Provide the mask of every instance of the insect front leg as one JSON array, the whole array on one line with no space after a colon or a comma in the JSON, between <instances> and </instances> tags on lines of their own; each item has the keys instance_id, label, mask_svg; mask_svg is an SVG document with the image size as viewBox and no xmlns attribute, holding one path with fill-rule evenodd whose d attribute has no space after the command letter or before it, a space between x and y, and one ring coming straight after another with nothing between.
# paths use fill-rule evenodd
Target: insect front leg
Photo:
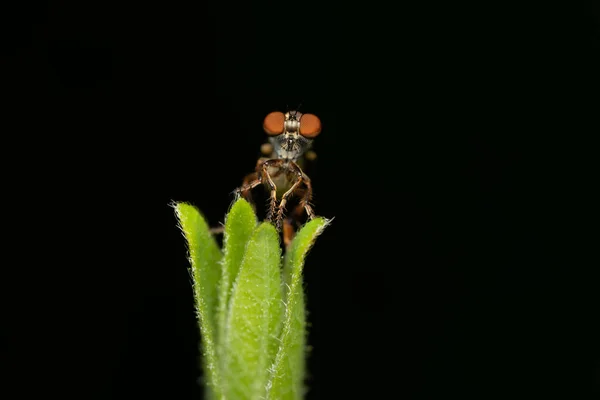
<instances>
[{"instance_id":1,"label":"insect front leg","mask_svg":"<svg viewBox=\"0 0 600 400\"><path fill-rule=\"evenodd\" d=\"M262 183L262 175L258 172L261 170L262 166L266 160L262 158L257 161L255 172L248 174L244 179L240 187L236 188L235 193L236 201L241 196L242 196L253 205L252 200L251 190L255 187Z\"/></svg>"},{"instance_id":2,"label":"insect front leg","mask_svg":"<svg viewBox=\"0 0 600 400\"><path fill-rule=\"evenodd\" d=\"M297 174L298 174L299 178L304 185L304 193L300 201L300 204L306 211L310 220L312 220L315 216L315 214L310 203L312 199L313 190L310 178L307 176L297 164L293 163L293 167Z\"/></svg>"},{"instance_id":3,"label":"insect front leg","mask_svg":"<svg viewBox=\"0 0 600 400\"><path fill-rule=\"evenodd\" d=\"M277 196L276 198L277 188L269 172L269 168L279 168L274 174L275 177L281 173L280 167L283 164L284 160L280 159L270 159L266 160L260 160L257 164L255 173L248 175L244 180L244 184L235 190L236 199L243 195L246 199L246 196L250 196L249 191L262 183L266 184L269 188L270 192L269 208L266 219L271 222L273 217L276 213L277 205Z\"/></svg>"},{"instance_id":4,"label":"insect front leg","mask_svg":"<svg viewBox=\"0 0 600 400\"><path fill-rule=\"evenodd\" d=\"M255 172L250 174L245 177L242 186L235 189L235 196L236 200L243 196L247 200L252 203L252 197L250 191L255 187L262 183L262 177Z\"/></svg>"},{"instance_id":5,"label":"insect front leg","mask_svg":"<svg viewBox=\"0 0 600 400\"><path fill-rule=\"evenodd\" d=\"M277 214L276 223L277 228L281 230L281 226L283 219L285 208L285 204L287 203L288 199L294 192L303 181L302 175L300 174L296 176L296 180L290 188L283 195L279 207Z\"/></svg>"},{"instance_id":6,"label":"insect front leg","mask_svg":"<svg viewBox=\"0 0 600 400\"><path fill-rule=\"evenodd\" d=\"M245 177L240 188L238 197L238 199L240 195L249 202L254 210L256 211L256 207L254 203L252 195L251 190L262 182L258 173L254 172L245 176Z\"/></svg>"},{"instance_id":7,"label":"insect front leg","mask_svg":"<svg viewBox=\"0 0 600 400\"><path fill-rule=\"evenodd\" d=\"M271 222L276 212L277 204L277 199L276 194L277 190L276 186L271 177L268 170L271 167L275 167L280 168L283 163L283 159L271 159L266 161L262 164L261 171L261 176L266 183L269 187L270 191L270 203L269 208L266 219Z\"/></svg>"},{"instance_id":8,"label":"insect front leg","mask_svg":"<svg viewBox=\"0 0 600 400\"><path fill-rule=\"evenodd\" d=\"M310 178L303 173L303 181L305 188L304 195L300 201L300 205L306 210L308 216L311 220L315 218L315 214L310 203L312 199L312 192L313 194L312 186Z\"/></svg>"}]
</instances>

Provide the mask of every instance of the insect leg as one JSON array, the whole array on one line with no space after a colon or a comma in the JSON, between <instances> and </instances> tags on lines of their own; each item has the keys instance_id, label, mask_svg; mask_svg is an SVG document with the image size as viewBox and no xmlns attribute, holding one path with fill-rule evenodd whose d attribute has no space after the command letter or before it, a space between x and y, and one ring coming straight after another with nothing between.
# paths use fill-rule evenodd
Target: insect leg
<instances>
[{"instance_id":1,"label":"insect leg","mask_svg":"<svg viewBox=\"0 0 600 400\"><path fill-rule=\"evenodd\" d=\"M295 191L297 187L301 184L303 180L302 176L298 176L294 184L290 188L290 189L283 194L282 197L277 214L276 223L277 228L280 229L283 218L283 216L285 209L285 205L289 196Z\"/></svg>"},{"instance_id":2,"label":"insect leg","mask_svg":"<svg viewBox=\"0 0 600 400\"><path fill-rule=\"evenodd\" d=\"M253 209L255 209L255 205L252 199L251 189L252 189L261 183L261 180L259 174L255 172L245 176L241 187L235 189L234 193L235 195L235 200L239 199L241 195L249 202ZM221 234L224 232L224 224L219 226L210 228L210 233L214 235Z\"/></svg>"},{"instance_id":3,"label":"insect leg","mask_svg":"<svg viewBox=\"0 0 600 400\"><path fill-rule=\"evenodd\" d=\"M268 185L270 189L270 204L266 219L269 221L272 221L272 219L275 214L277 206L277 201L276 192L277 188L270 175L268 171L268 167L279 167L283 164L284 160L280 159L271 159L266 161L262 164L261 171L261 175Z\"/></svg>"},{"instance_id":4,"label":"insect leg","mask_svg":"<svg viewBox=\"0 0 600 400\"><path fill-rule=\"evenodd\" d=\"M303 182L306 188L304 195L300 201L300 205L305 209L308 215L309 219L315 218L315 214L310 204L312 197L312 186L311 181L307 176L303 174Z\"/></svg>"},{"instance_id":5,"label":"insect leg","mask_svg":"<svg viewBox=\"0 0 600 400\"><path fill-rule=\"evenodd\" d=\"M243 196L246 200L251 201L251 197L250 190L262 183L262 180L260 176L257 176L256 179L247 182L245 177L243 185L234 190L236 200ZM248 175L247 179L248 178L255 173Z\"/></svg>"},{"instance_id":6,"label":"insect leg","mask_svg":"<svg viewBox=\"0 0 600 400\"><path fill-rule=\"evenodd\" d=\"M302 197L300 201L300 205L305 209L308 215L309 219L312 219L316 216L310 204L312 197L312 186L310 178L306 175L298 165L292 162L292 166L296 172L300 177L301 180L305 187L304 195Z\"/></svg>"},{"instance_id":7,"label":"insect leg","mask_svg":"<svg viewBox=\"0 0 600 400\"><path fill-rule=\"evenodd\" d=\"M263 182L269 186L270 192L270 205L266 220L271 221L275 214L277 206L276 190L277 190L276 186L269 172L270 167L278 168L283 164L284 160L280 159L269 159L267 160L261 160L257 163L256 172L247 176L244 180L244 184L235 190L236 199L243 195L246 199L246 194L249 194L249 191ZM275 176L282 172L279 170L274 173Z\"/></svg>"},{"instance_id":8,"label":"insect leg","mask_svg":"<svg viewBox=\"0 0 600 400\"><path fill-rule=\"evenodd\" d=\"M252 196L251 189L261 183L261 180L257 172L254 172L247 175L246 176L243 181L240 190L241 195L249 202L255 210L255 205ZM246 187L248 189L242 189Z\"/></svg>"},{"instance_id":9,"label":"insect leg","mask_svg":"<svg viewBox=\"0 0 600 400\"><path fill-rule=\"evenodd\" d=\"M235 189L236 201L241 195L252 204L252 197L250 191L255 187L262 183L262 175L258 173L265 161L264 159L258 159L255 169L255 172L247 175L244 179L241 187Z\"/></svg>"}]
</instances>

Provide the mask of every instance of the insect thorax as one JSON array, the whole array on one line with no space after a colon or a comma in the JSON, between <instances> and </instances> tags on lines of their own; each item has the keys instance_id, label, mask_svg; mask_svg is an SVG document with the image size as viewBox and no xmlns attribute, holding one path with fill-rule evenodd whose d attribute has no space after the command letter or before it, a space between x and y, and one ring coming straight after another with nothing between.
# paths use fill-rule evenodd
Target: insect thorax
<instances>
[{"instance_id":1,"label":"insect thorax","mask_svg":"<svg viewBox=\"0 0 600 400\"><path fill-rule=\"evenodd\" d=\"M312 141L303 137L296 133L283 133L279 135L270 138L270 142L273 146L274 151L276 158L280 158L295 161L307 151L311 147Z\"/></svg>"}]
</instances>

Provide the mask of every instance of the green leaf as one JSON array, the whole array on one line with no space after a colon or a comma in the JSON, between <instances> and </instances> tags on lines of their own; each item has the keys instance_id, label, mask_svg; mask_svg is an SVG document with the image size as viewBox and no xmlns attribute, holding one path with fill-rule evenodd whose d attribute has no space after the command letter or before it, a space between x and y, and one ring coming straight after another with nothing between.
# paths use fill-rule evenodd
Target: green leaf
<instances>
[{"instance_id":1,"label":"green leaf","mask_svg":"<svg viewBox=\"0 0 600 400\"><path fill-rule=\"evenodd\" d=\"M284 321L281 333L279 347L270 372L271 376L267 386L267 399L278 400L297 400L302 399L305 391L304 386L306 347L306 321L302 273L305 258L316 238L328 224L329 220L319 217L308 222L300 229L287 250L284 262L283 276L284 284L286 289L284 297L286 303Z\"/></svg>"},{"instance_id":2,"label":"green leaf","mask_svg":"<svg viewBox=\"0 0 600 400\"><path fill-rule=\"evenodd\" d=\"M243 399L248 400L264 399L270 367L277 348L277 339L280 329L283 312L280 269L281 253L278 233L270 223L262 223L253 233L247 247L238 276L232 289L225 341L226 352L223 359L224 371L223 385L225 398L229 400Z\"/></svg>"},{"instance_id":3,"label":"green leaf","mask_svg":"<svg viewBox=\"0 0 600 400\"><path fill-rule=\"evenodd\" d=\"M221 263L222 273L219 290L219 302L217 320L219 330L218 334L219 354L223 354L223 339L225 335L227 315L230 293L233 283L237 277L245 252L247 243L257 226L257 219L251 206L245 199L240 199L234 203L225 220L224 243L224 255Z\"/></svg>"},{"instance_id":4,"label":"green leaf","mask_svg":"<svg viewBox=\"0 0 600 400\"><path fill-rule=\"evenodd\" d=\"M209 388L219 397L220 380L215 343L216 325L217 291L220 275L219 261L221 257L221 252L215 240L209 231L209 227L201 214L194 206L184 203L176 203L174 206L176 214L179 220L181 230L187 240L196 308L201 332L203 359L203 366Z\"/></svg>"}]
</instances>

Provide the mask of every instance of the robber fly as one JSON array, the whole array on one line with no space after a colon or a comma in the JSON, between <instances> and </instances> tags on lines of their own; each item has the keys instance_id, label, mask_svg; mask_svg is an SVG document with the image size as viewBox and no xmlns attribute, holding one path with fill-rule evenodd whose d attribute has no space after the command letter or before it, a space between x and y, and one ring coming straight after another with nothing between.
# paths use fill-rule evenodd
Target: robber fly
<instances>
[{"instance_id":1,"label":"robber fly","mask_svg":"<svg viewBox=\"0 0 600 400\"><path fill-rule=\"evenodd\" d=\"M264 144L261 148L263 155L258 161L254 172L245 177L241 186L235 190L236 198L242 196L251 202L251 190L262 184L269 190L270 194L266 220L274 222L279 232L283 227L283 238L286 245L290 242L294 234L294 223L299 224L304 210L310 219L314 219L315 214L310 203L312 196L312 187L310 178L305 174L299 165L303 156L309 159L314 159L315 153L309 150L315 137L321 132L321 120L313 114L290 111L285 113L276 111L268 114L263 121L263 128L269 138L269 142ZM300 200L289 216L285 216L286 205L292 196L297 196Z\"/></svg>"}]
</instances>

